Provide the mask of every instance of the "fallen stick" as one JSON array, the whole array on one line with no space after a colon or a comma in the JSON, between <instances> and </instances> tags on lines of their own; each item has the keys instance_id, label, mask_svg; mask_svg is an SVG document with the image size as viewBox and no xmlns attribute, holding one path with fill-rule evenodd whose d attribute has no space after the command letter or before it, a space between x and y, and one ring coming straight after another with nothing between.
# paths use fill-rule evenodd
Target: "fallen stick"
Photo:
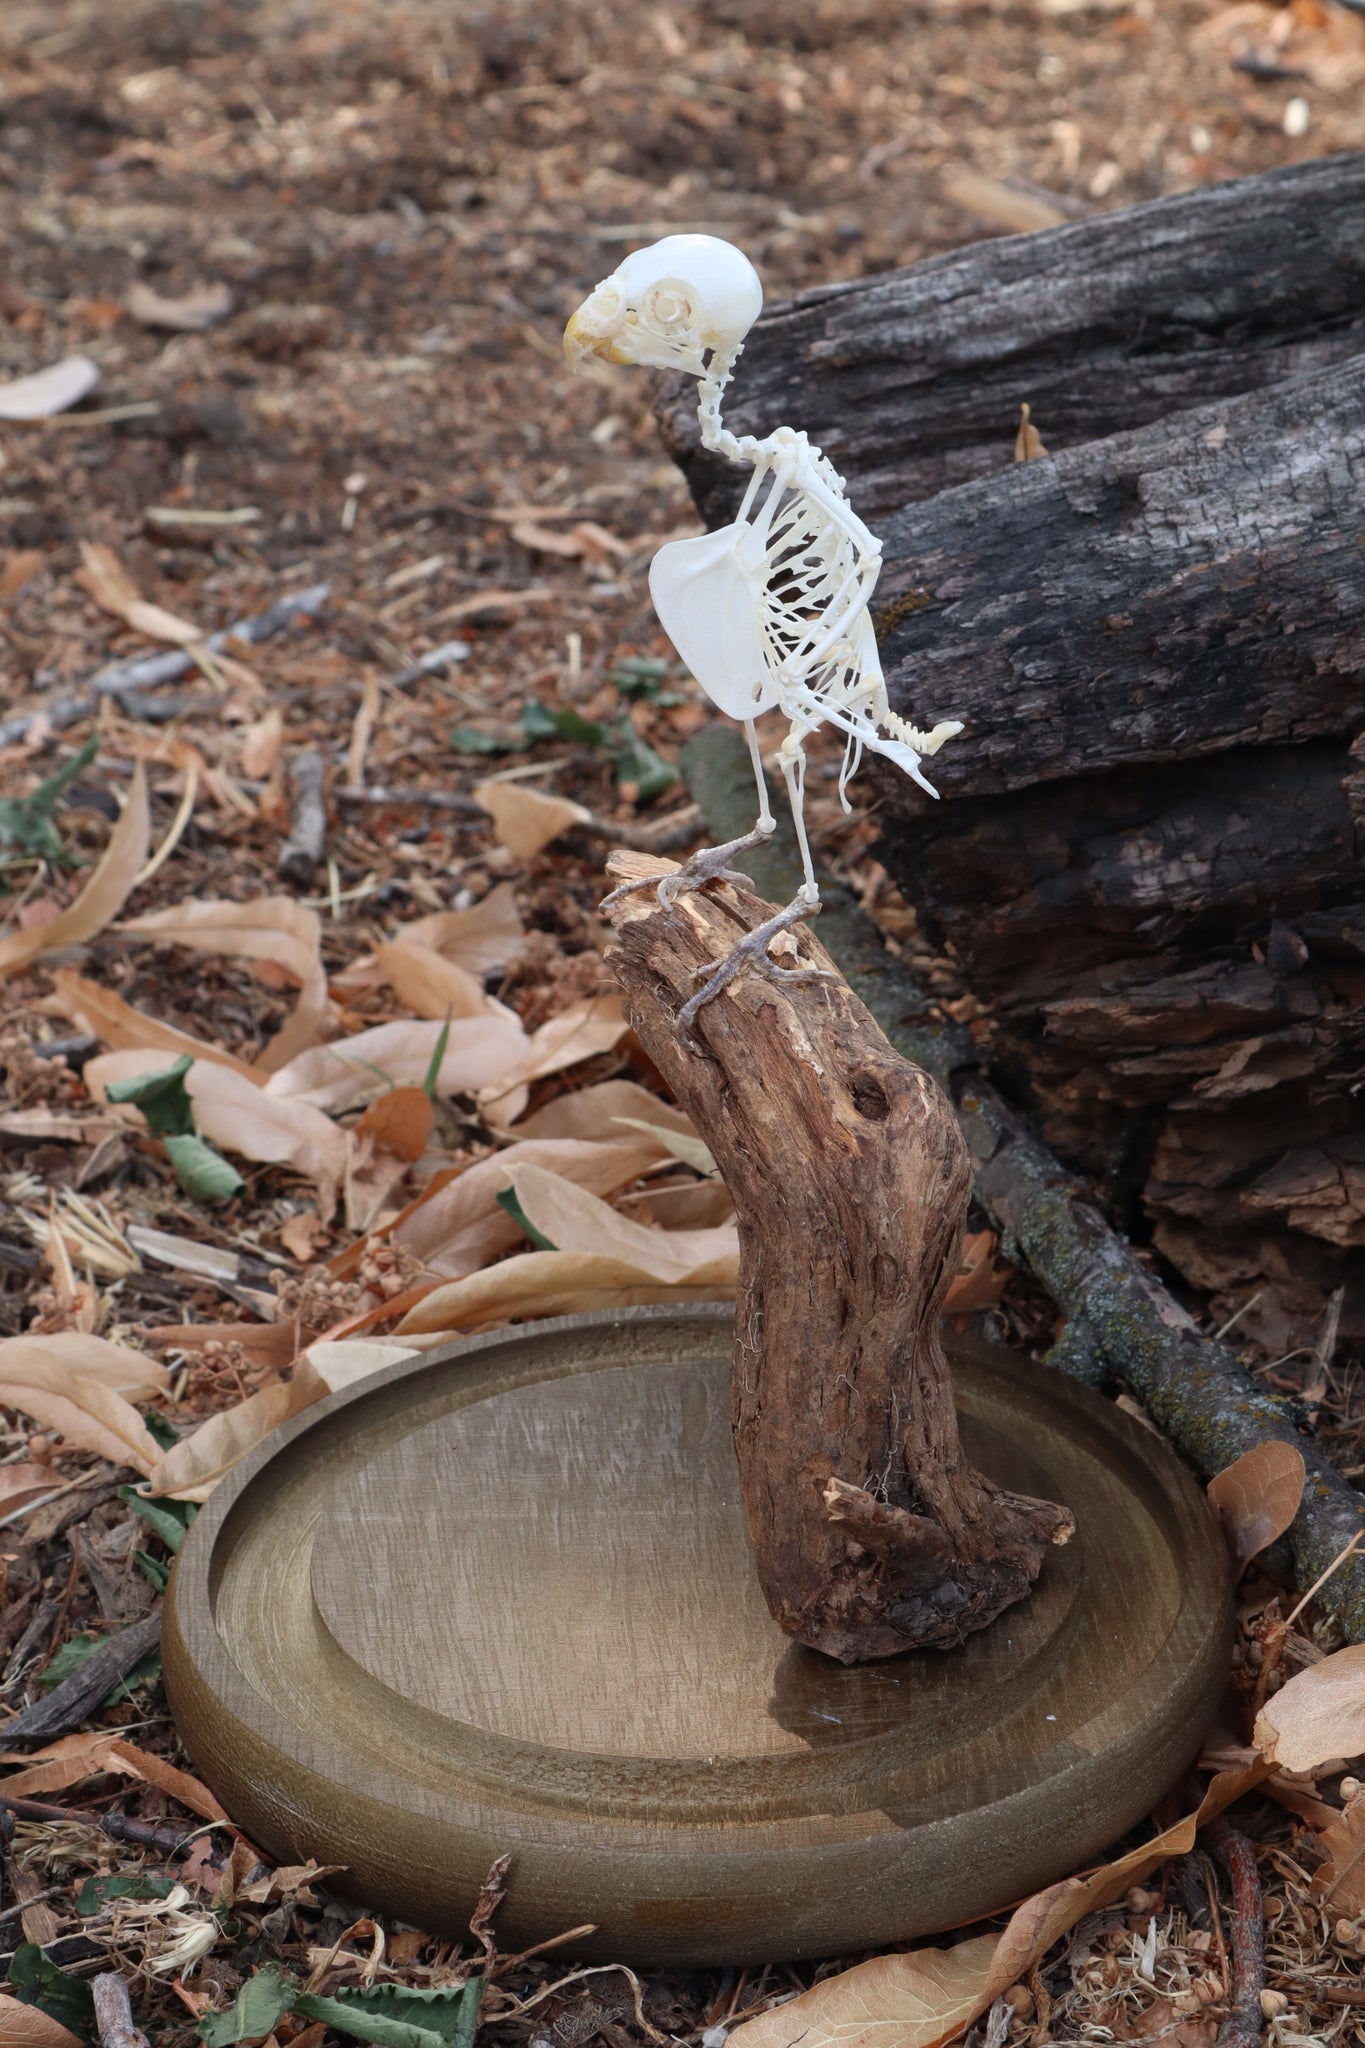
<instances>
[{"instance_id":1,"label":"fallen stick","mask_svg":"<svg viewBox=\"0 0 1365 2048\"><path fill-rule=\"evenodd\" d=\"M129 1992L121 1976L113 1972L104 1972L94 1978L91 1985L95 2019L101 2048L150 2048L148 2037L135 2024L132 2017Z\"/></svg>"},{"instance_id":2,"label":"fallen stick","mask_svg":"<svg viewBox=\"0 0 1365 2048\"><path fill-rule=\"evenodd\" d=\"M37 1821L80 1824L102 1833L112 1840L147 1848L167 1857L187 1855L205 1831L200 1822L186 1830L115 1812L105 1813L7 1795L0 1789L0 1813Z\"/></svg>"},{"instance_id":3,"label":"fallen stick","mask_svg":"<svg viewBox=\"0 0 1365 2048\"><path fill-rule=\"evenodd\" d=\"M1253 1846L1245 1836L1220 1817L1211 1824L1208 1837L1227 1875L1231 1894L1231 1936L1232 1978L1229 2013L1218 2034L1214 2048L1259 2048L1265 2029L1260 1997L1265 1988L1262 1890Z\"/></svg>"},{"instance_id":4,"label":"fallen stick","mask_svg":"<svg viewBox=\"0 0 1365 2048\"><path fill-rule=\"evenodd\" d=\"M33 1704L2 1729L6 1743L31 1743L57 1737L73 1730L138 1663L159 1648L162 1618L159 1611L105 1639L47 1698Z\"/></svg>"},{"instance_id":5,"label":"fallen stick","mask_svg":"<svg viewBox=\"0 0 1365 2048\"><path fill-rule=\"evenodd\" d=\"M983 1075L975 1042L963 1029L938 1027L928 1016L929 1000L901 964L887 955L870 917L833 892L818 922L823 944L900 1053L935 1074L951 1091L972 1159L976 1194L1001 1229L1006 1252L1026 1264L1068 1319L1047 1361L1096 1387L1125 1382L1176 1447L1208 1478L1269 1436L1290 1443L1305 1458L1306 1480L1301 1506L1287 1537L1300 1590L1312 1585L1365 1523L1365 1500L1296 1426L1287 1405L1264 1389L1229 1348L1206 1337L1127 1243L1101 1216L1085 1186L1066 1170ZM716 725L697 735L682 752L681 771L717 840L735 837L753 824L753 782L745 743L738 729ZM1365 1641L1365 1556L1353 1554L1340 1565L1321 1594L1353 1641ZM761 892L785 901L800 866L794 836L784 820L766 849L743 860Z\"/></svg>"},{"instance_id":6,"label":"fallen stick","mask_svg":"<svg viewBox=\"0 0 1365 2048\"><path fill-rule=\"evenodd\" d=\"M310 884L325 852L327 822L325 796L326 766L322 752L307 748L296 755L290 769L292 804L290 831L277 859L277 873L281 879L298 888Z\"/></svg>"},{"instance_id":7,"label":"fallen stick","mask_svg":"<svg viewBox=\"0 0 1365 2048\"><path fill-rule=\"evenodd\" d=\"M323 610L330 596L330 585L322 584L285 596L264 613L239 621L195 644L195 652L180 648L131 659L100 670L79 692L0 722L0 747L22 741L41 720L57 730L93 713L104 696L120 697L178 679L197 665L196 654L229 651L233 639L254 645L266 640L297 618Z\"/></svg>"}]
</instances>

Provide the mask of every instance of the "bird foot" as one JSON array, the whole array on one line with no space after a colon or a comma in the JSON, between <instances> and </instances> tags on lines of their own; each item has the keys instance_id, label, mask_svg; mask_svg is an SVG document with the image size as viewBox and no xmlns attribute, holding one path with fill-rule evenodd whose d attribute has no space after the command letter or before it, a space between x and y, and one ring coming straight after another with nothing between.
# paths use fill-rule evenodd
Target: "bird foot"
<instances>
[{"instance_id":1,"label":"bird foot","mask_svg":"<svg viewBox=\"0 0 1365 2048\"><path fill-rule=\"evenodd\" d=\"M703 986L679 1011L678 1028L689 1039L697 1013L727 987L747 965L776 983L788 985L818 981L836 981L840 978L828 970L806 967L786 968L767 951L772 940L795 925L817 915L821 907L819 897L809 898L803 890L786 908L745 935L720 961L697 971L707 977Z\"/></svg>"},{"instance_id":2,"label":"bird foot","mask_svg":"<svg viewBox=\"0 0 1365 2048\"><path fill-rule=\"evenodd\" d=\"M731 869L728 863L736 857L765 845L771 837L776 825L770 822L757 825L750 833L719 846L701 850L674 872L661 878L645 877L622 883L603 899L600 908L608 912L628 895L651 888L656 890L661 909L671 909L679 895L699 890L712 882L724 882L750 889L754 886L750 877Z\"/></svg>"}]
</instances>

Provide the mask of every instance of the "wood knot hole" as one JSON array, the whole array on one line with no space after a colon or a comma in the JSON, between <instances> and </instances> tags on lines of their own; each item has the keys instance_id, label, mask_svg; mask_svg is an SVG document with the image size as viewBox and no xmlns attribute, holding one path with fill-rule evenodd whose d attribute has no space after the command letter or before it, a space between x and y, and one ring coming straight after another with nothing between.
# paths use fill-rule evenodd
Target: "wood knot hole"
<instances>
[{"instance_id":1,"label":"wood knot hole","mask_svg":"<svg viewBox=\"0 0 1365 2048\"><path fill-rule=\"evenodd\" d=\"M890 1114L890 1103L882 1084L875 1076L865 1073L852 1075L849 1083L850 1093L855 1109L865 1118L876 1121L884 1120Z\"/></svg>"}]
</instances>

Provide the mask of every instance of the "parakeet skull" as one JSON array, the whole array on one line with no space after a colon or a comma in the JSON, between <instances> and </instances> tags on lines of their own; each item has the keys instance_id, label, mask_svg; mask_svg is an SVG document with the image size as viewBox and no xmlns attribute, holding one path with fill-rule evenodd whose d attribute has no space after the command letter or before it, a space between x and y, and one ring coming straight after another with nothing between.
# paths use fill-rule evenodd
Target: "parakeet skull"
<instances>
[{"instance_id":1,"label":"parakeet skull","mask_svg":"<svg viewBox=\"0 0 1365 2048\"><path fill-rule=\"evenodd\" d=\"M671 235L629 256L610 277L601 282L569 321L564 338L566 357L575 370L590 353L611 362L637 364L703 375L716 357L729 362L762 309L762 289L755 269L741 250L718 238L699 234Z\"/></svg>"}]
</instances>

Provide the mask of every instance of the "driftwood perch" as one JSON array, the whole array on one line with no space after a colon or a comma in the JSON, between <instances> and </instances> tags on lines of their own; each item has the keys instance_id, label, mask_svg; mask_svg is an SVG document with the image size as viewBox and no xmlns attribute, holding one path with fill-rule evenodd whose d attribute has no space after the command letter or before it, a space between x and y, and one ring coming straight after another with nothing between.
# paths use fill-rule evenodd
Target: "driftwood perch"
<instances>
[{"instance_id":1,"label":"driftwood perch","mask_svg":"<svg viewBox=\"0 0 1365 2048\"><path fill-rule=\"evenodd\" d=\"M971 1468L962 1451L938 1326L943 1299L956 1268L972 1173L952 1106L929 1074L900 1057L806 928L794 940L799 964L832 971L828 981L782 984L746 971L698 1015L698 1044L681 1039L675 1019L700 976L772 911L758 896L718 886L663 911L651 890L628 896L612 911L617 947L612 956L634 1030L713 1151L738 1210L741 1250L731 1411L748 1524L765 1598L786 1633L845 1662L958 1643L1028 1592L1050 1544L1065 1542L1075 1526L1066 1509L1004 1492ZM616 853L608 869L617 880L670 872L675 864Z\"/></svg>"}]
</instances>

